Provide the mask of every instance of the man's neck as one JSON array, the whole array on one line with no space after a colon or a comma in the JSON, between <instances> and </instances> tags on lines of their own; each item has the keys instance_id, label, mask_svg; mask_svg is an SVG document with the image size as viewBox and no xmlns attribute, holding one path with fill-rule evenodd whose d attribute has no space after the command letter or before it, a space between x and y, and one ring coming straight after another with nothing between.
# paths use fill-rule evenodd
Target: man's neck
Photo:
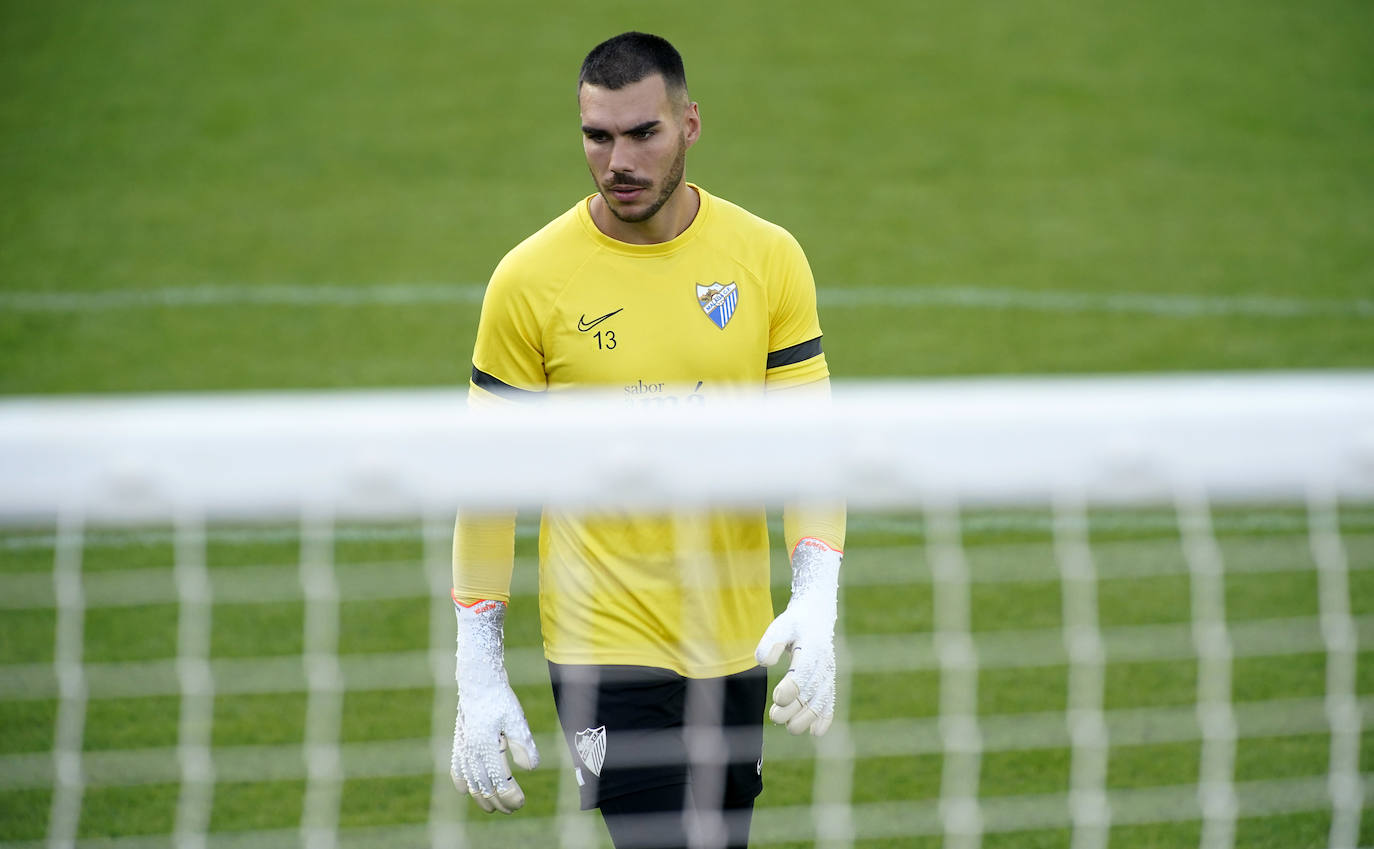
<instances>
[{"instance_id":1,"label":"man's neck","mask_svg":"<svg viewBox=\"0 0 1374 849\"><path fill-rule=\"evenodd\" d=\"M593 222L602 233L621 242L646 245L663 243L674 239L689 227L698 213L701 203L699 193L684 180L664 205L649 219L639 222L624 222L612 213L599 193L592 197L589 210Z\"/></svg>"}]
</instances>

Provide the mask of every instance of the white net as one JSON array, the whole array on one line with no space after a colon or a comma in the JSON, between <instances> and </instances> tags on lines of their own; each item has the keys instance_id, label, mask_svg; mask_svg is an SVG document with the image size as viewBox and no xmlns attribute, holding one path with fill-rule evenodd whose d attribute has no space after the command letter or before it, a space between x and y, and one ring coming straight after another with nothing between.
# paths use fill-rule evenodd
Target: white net
<instances>
[{"instance_id":1,"label":"white net","mask_svg":"<svg viewBox=\"0 0 1374 849\"><path fill-rule=\"evenodd\" d=\"M549 409L534 417L466 419L460 392L414 392L101 400L17 400L0 404L0 810L0 846L607 846L596 817L579 812L571 760L554 717L535 615L534 526L522 520L506 659L546 763L522 782L531 803L513 818L486 817L454 790L447 775L454 709L449 557L454 509L558 503L651 509L843 495L852 505L838 648L840 702L831 732L817 740L767 732L765 782L750 845L899 846L1368 846L1372 841L1361 758L1372 693L1367 647L1374 631L1374 377L1314 375L957 382L849 388L823 415L779 404L632 417L596 406ZM775 553L775 599L785 604L788 572Z\"/></svg>"}]
</instances>

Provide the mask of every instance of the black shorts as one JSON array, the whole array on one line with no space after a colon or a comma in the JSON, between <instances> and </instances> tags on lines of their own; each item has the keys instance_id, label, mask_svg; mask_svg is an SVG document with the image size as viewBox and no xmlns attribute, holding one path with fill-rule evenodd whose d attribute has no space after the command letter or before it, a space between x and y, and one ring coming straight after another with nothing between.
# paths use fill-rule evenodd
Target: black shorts
<instances>
[{"instance_id":1,"label":"black shorts","mask_svg":"<svg viewBox=\"0 0 1374 849\"><path fill-rule=\"evenodd\" d=\"M767 671L762 666L721 678L689 679L665 669L639 666L575 666L549 663L554 699L577 775L583 810L599 807L600 802L641 789L690 784L702 803L734 806L753 800L762 791L763 718L767 693Z\"/></svg>"}]
</instances>

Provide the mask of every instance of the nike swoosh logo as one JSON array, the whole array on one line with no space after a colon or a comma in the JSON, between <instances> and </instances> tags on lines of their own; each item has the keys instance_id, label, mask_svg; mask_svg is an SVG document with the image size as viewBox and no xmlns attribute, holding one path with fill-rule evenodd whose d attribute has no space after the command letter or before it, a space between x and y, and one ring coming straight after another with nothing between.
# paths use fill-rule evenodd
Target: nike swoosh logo
<instances>
[{"instance_id":1,"label":"nike swoosh logo","mask_svg":"<svg viewBox=\"0 0 1374 849\"><path fill-rule=\"evenodd\" d=\"M579 331L585 332L595 327L602 322L624 310L621 308L604 315L589 322L586 319L584 313L580 318L578 324Z\"/></svg>"}]
</instances>

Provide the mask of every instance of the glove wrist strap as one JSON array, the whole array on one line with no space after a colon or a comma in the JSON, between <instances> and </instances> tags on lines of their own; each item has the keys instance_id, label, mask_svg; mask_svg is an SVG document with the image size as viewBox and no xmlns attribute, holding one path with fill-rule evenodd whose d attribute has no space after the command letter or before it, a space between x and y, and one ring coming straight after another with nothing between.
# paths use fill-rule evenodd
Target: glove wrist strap
<instances>
[{"instance_id":1,"label":"glove wrist strap","mask_svg":"<svg viewBox=\"0 0 1374 849\"><path fill-rule=\"evenodd\" d=\"M835 550L821 540L811 537L800 539L793 549L791 563L793 571L791 591L793 599L815 597L829 599L834 603L838 595L838 575L842 559L842 552Z\"/></svg>"},{"instance_id":2,"label":"glove wrist strap","mask_svg":"<svg viewBox=\"0 0 1374 849\"><path fill-rule=\"evenodd\" d=\"M465 605L455 600L455 611L457 626L456 676L460 684L467 682L504 682L506 677L504 667L504 621L507 607L503 601L481 600Z\"/></svg>"}]
</instances>

